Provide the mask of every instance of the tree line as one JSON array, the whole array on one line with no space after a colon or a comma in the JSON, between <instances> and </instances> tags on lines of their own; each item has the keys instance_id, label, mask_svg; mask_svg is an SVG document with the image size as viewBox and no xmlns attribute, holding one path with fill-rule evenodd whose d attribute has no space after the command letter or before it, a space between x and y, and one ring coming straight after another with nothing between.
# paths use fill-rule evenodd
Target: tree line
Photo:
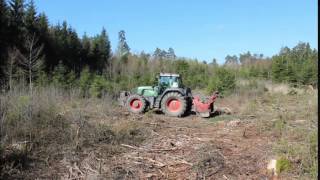
<instances>
[{"instance_id":1,"label":"tree line","mask_svg":"<svg viewBox=\"0 0 320 180\"><path fill-rule=\"evenodd\" d=\"M279 53L269 58L261 54L252 54L248 52L238 55L227 55L223 65L218 65L215 58L209 63L187 58L177 57L173 48L166 50L156 48L152 54L143 52L139 53L132 53L126 41L126 35L124 30L119 31L117 51L112 52L108 34L105 28L102 28L101 33L91 37L84 34L81 38L77 33L66 21L53 25L48 22L48 18L45 13L38 13L33 0L27 2L23 0L0 0L0 77L2 88L9 89L15 84L27 84L31 90L33 86L55 85L64 88L71 88L76 87L81 89L84 95L100 96L104 93L116 93L123 89L129 89L139 85L145 85L154 83L154 77L159 72L171 72L183 74L184 84L192 88L208 89L230 89L235 88L234 84L235 78L260 78L269 79L279 82L285 82L295 85L310 85L317 86L318 65L318 51L311 48L309 44L301 42L291 49L287 47L282 48Z\"/></svg>"}]
</instances>

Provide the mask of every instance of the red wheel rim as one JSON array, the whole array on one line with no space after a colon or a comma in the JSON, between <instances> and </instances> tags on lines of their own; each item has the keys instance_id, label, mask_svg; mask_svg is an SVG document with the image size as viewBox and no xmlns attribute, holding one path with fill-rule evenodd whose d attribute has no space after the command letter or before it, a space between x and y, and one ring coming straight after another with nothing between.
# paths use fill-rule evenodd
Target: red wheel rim
<instances>
[{"instance_id":1,"label":"red wheel rim","mask_svg":"<svg viewBox=\"0 0 320 180\"><path fill-rule=\"evenodd\" d=\"M176 99L172 99L167 102L167 106L168 110L172 112L176 112L180 110L181 104L182 103L178 100Z\"/></svg>"},{"instance_id":2,"label":"red wheel rim","mask_svg":"<svg viewBox=\"0 0 320 180\"><path fill-rule=\"evenodd\" d=\"M138 99L132 99L130 102L130 107L135 110L138 110L142 108L142 101Z\"/></svg>"}]
</instances>

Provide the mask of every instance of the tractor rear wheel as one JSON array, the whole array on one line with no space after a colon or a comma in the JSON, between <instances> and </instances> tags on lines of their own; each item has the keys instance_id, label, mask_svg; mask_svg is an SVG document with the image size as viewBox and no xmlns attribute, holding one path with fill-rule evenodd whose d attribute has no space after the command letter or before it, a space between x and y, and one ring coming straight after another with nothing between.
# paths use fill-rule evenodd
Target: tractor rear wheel
<instances>
[{"instance_id":1,"label":"tractor rear wheel","mask_svg":"<svg viewBox=\"0 0 320 180\"><path fill-rule=\"evenodd\" d=\"M130 95L127 100L126 106L129 111L135 113L144 113L147 107L147 103L145 99L141 96L137 95Z\"/></svg>"},{"instance_id":2,"label":"tractor rear wheel","mask_svg":"<svg viewBox=\"0 0 320 180\"><path fill-rule=\"evenodd\" d=\"M176 117L180 117L184 115L186 111L187 106L187 102L185 98L179 93L175 92L170 92L163 97L161 104L161 108L163 112L167 115Z\"/></svg>"}]
</instances>

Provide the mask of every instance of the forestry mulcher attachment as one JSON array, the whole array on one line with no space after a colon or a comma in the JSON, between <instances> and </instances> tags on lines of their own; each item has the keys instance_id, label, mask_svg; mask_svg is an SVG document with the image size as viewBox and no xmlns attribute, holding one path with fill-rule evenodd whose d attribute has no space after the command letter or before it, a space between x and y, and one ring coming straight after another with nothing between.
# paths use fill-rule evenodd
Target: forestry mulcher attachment
<instances>
[{"instance_id":1,"label":"forestry mulcher attachment","mask_svg":"<svg viewBox=\"0 0 320 180\"><path fill-rule=\"evenodd\" d=\"M143 113L150 109L156 109L160 110L169 116L181 117L193 111L194 112L202 117L209 117L214 111L214 103L219 93L215 92L206 102L201 101L200 97L198 96L193 97L191 93L191 89L186 87L182 84L182 80L179 74L164 73L160 73L158 77L158 81L157 85L153 86L141 86L136 88L131 91L122 91L120 94L119 101L120 105L126 107L130 112L137 113Z\"/></svg>"}]
</instances>

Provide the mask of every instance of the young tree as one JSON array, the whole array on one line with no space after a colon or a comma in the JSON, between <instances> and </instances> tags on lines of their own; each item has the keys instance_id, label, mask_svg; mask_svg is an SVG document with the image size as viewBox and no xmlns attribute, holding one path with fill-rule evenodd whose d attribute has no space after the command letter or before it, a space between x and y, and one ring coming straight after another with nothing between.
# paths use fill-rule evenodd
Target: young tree
<instances>
[{"instance_id":1,"label":"young tree","mask_svg":"<svg viewBox=\"0 0 320 180\"><path fill-rule=\"evenodd\" d=\"M130 49L126 41L125 32L126 31L123 30L119 31L118 36L119 42L118 44L118 48L117 52L119 57L126 56L130 53Z\"/></svg>"},{"instance_id":2,"label":"young tree","mask_svg":"<svg viewBox=\"0 0 320 180\"><path fill-rule=\"evenodd\" d=\"M65 66L63 65L62 61L59 61L58 65L56 66L55 67L52 74L52 82L55 86L64 87L66 86L66 80L65 76L67 71Z\"/></svg>"},{"instance_id":3,"label":"young tree","mask_svg":"<svg viewBox=\"0 0 320 180\"><path fill-rule=\"evenodd\" d=\"M41 70L44 58L44 55L42 55L43 45L38 46L37 43L38 43L38 39L35 36L35 34L31 35L33 36L28 36L27 35L26 40L24 45L27 53L26 55L22 55L21 53L20 60L20 64L22 65L23 69L28 76L30 94L32 94L32 91L34 74L40 70Z\"/></svg>"},{"instance_id":4,"label":"young tree","mask_svg":"<svg viewBox=\"0 0 320 180\"><path fill-rule=\"evenodd\" d=\"M20 53L18 49L14 48L10 49L9 50L8 55L8 59L7 64L8 65L4 66L3 70L7 76L8 78L9 90L13 89L12 88L14 72L18 58L19 54Z\"/></svg>"},{"instance_id":5,"label":"young tree","mask_svg":"<svg viewBox=\"0 0 320 180\"><path fill-rule=\"evenodd\" d=\"M211 93L214 91L218 91L222 94L230 93L231 91L235 89L236 85L236 82L234 73L232 71L225 68L217 68L213 77L209 80L209 85L208 83L207 90L210 94Z\"/></svg>"},{"instance_id":6,"label":"young tree","mask_svg":"<svg viewBox=\"0 0 320 180\"><path fill-rule=\"evenodd\" d=\"M79 84L81 92L83 97L88 97L89 94L88 93L90 86L91 86L92 78L88 67L83 67L85 68L81 71L80 75Z\"/></svg>"}]
</instances>

